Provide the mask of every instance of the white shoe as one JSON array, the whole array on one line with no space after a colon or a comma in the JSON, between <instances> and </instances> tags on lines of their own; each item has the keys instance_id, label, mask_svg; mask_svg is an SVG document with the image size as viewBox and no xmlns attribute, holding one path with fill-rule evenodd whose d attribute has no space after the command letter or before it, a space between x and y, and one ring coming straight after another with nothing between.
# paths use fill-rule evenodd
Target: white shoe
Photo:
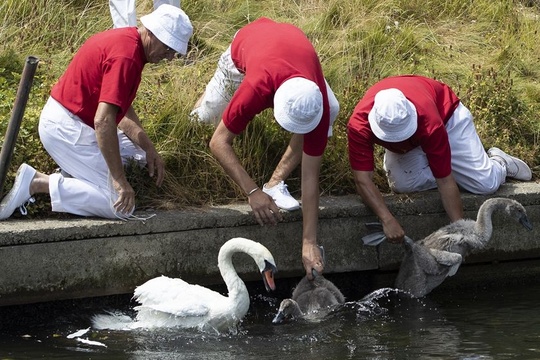
<instances>
[{"instance_id":1,"label":"white shoe","mask_svg":"<svg viewBox=\"0 0 540 360\"><path fill-rule=\"evenodd\" d=\"M29 202L34 202L33 198L30 194L30 184L36 173L36 170L27 164L22 164L19 168L12 188L8 194L4 197L0 203L0 221L9 218L18 207L23 215L27 214L25 205Z\"/></svg>"},{"instance_id":2,"label":"white shoe","mask_svg":"<svg viewBox=\"0 0 540 360\"><path fill-rule=\"evenodd\" d=\"M282 181L275 186L270 188L268 188L265 183L263 187L262 191L272 197L278 207L284 210L290 211L299 209L300 205L298 201L292 197L287 189L287 185Z\"/></svg>"},{"instance_id":3,"label":"white shoe","mask_svg":"<svg viewBox=\"0 0 540 360\"><path fill-rule=\"evenodd\" d=\"M506 168L507 172L507 177L515 179L524 181L528 181L532 179L532 172L529 166L523 161L515 157L511 156L507 154L503 151L495 147L493 147L488 150L488 156L492 158L502 164Z\"/></svg>"}]
</instances>

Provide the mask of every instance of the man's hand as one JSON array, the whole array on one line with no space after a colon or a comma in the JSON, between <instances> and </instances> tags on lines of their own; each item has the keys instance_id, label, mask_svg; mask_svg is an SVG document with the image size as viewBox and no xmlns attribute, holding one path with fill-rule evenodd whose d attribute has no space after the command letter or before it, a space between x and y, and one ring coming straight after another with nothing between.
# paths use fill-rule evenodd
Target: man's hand
<instances>
[{"instance_id":1,"label":"man's hand","mask_svg":"<svg viewBox=\"0 0 540 360\"><path fill-rule=\"evenodd\" d=\"M115 189L118 194L118 198L114 205L116 211L127 215L131 214L135 207L135 193L131 185L126 181L118 182L113 179L112 181Z\"/></svg>"},{"instance_id":2,"label":"man's hand","mask_svg":"<svg viewBox=\"0 0 540 360\"><path fill-rule=\"evenodd\" d=\"M308 280L314 280L313 271L314 269L320 276L323 272L324 268L324 262L321 255L321 251L317 244L308 244L304 243L302 249L302 259L304 267Z\"/></svg>"},{"instance_id":3,"label":"man's hand","mask_svg":"<svg viewBox=\"0 0 540 360\"><path fill-rule=\"evenodd\" d=\"M248 196L248 201L253 211L255 217L257 221L261 226L266 224L275 225L283 219L282 215L279 210L272 198L261 190L258 190L252 194Z\"/></svg>"},{"instance_id":4,"label":"man's hand","mask_svg":"<svg viewBox=\"0 0 540 360\"><path fill-rule=\"evenodd\" d=\"M159 188L161 186L164 179L165 173L165 164L163 160L157 151L152 147L151 149L146 151L146 158L149 176L153 178L157 175L155 178L156 184Z\"/></svg>"},{"instance_id":5,"label":"man's hand","mask_svg":"<svg viewBox=\"0 0 540 360\"><path fill-rule=\"evenodd\" d=\"M383 231L387 239L391 243L402 243L405 235L405 233L398 221L392 216L385 221L381 221L383 227Z\"/></svg>"}]
</instances>

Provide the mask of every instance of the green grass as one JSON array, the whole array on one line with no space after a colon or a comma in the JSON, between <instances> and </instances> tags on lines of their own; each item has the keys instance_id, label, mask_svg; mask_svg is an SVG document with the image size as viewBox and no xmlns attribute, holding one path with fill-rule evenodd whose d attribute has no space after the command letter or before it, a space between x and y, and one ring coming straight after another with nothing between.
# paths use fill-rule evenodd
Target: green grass
<instances>
[{"instance_id":1,"label":"green grass","mask_svg":"<svg viewBox=\"0 0 540 360\"><path fill-rule=\"evenodd\" d=\"M190 123L188 114L214 72L217 59L240 27L261 16L293 23L304 30L318 51L325 74L341 105L341 110L325 155L321 176L321 189L323 196L355 193L347 155L346 124L353 109L368 87L380 79L392 75L413 73L436 78L450 84L473 114L478 131L486 147L498 146L524 159L536 170L539 164L539 109L540 9L537 1L487 0L325 0L267 1L237 0L183 0L182 6L193 22L195 31L187 58L146 66L137 98L134 104L148 132L166 161L168 173L163 187L157 190L142 172L130 171L130 179L139 191L138 205L166 208L226 203L245 200L245 196L225 174L207 147L213 130L210 126ZM10 169L8 184L20 162L25 161L45 172L52 172L56 166L42 149L37 133L38 118L51 87L65 69L76 49L91 35L109 28L111 23L107 1L5 0L0 5L0 117L0 134L5 135L25 57L31 55L39 57L40 61ZM246 169L260 185L268 180L290 136L272 120L272 111L267 111L260 115L235 142L235 147ZM295 171L287 182L294 195L299 196L299 172ZM382 191L388 191L380 165L382 156L378 156L379 168L375 178ZM151 11L152 1L138 1L138 16ZM46 203L37 209L42 212L49 208Z\"/></svg>"}]
</instances>

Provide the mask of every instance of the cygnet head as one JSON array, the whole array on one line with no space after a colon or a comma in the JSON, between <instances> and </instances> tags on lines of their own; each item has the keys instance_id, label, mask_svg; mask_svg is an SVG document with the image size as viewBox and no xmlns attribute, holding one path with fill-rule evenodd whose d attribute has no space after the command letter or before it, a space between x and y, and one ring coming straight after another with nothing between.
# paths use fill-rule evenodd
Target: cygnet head
<instances>
[{"instance_id":1,"label":"cygnet head","mask_svg":"<svg viewBox=\"0 0 540 360\"><path fill-rule=\"evenodd\" d=\"M525 209L522 204L512 199L505 207L505 212L509 215L514 218L524 227L530 231L534 228L533 227L528 217Z\"/></svg>"},{"instance_id":2,"label":"cygnet head","mask_svg":"<svg viewBox=\"0 0 540 360\"><path fill-rule=\"evenodd\" d=\"M273 324L280 324L287 320L295 319L303 317L303 313L302 313L298 304L295 300L289 298L283 300L280 305L278 312L272 321Z\"/></svg>"}]
</instances>

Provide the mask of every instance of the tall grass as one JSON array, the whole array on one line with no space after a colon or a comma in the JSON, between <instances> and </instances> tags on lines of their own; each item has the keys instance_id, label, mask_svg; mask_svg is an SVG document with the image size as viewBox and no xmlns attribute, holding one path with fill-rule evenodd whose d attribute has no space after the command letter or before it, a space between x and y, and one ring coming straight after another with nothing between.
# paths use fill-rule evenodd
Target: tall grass
<instances>
[{"instance_id":1,"label":"tall grass","mask_svg":"<svg viewBox=\"0 0 540 360\"><path fill-rule=\"evenodd\" d=\"M536 2L499 0L324 0L256 0L183 0L181 4L192 20L195 30L188 55L172 62L146 66L137 98L134 104L148 132L165 159L168 172L164 187L158 190L144 175L132 170L130 180L142 190L138 197L140 205L169 208L193 205L219 204L244 199L244 195L225 174L207 148L214 128L190 122L188 114L214 72L217 60L240 27L262 16L293 23L303 29L318 50L325 74L341 105L341 110L326 152L321 173L321 190L323 194L347 194L355 191L348 163L346 125L351 112L368 87L386 76L412 73L437 78L452 86L472 112L480 135L486 147L496 145L521 157L535 167L539 164L538 121L540 86L538 82L540 13ZM30 54L41 58L11 169L11 176L21 162L26 161L43 171L53 171L56 166L42 149L36 131L39 114L51 87L64 70L76 50L90 35L110 28L111 22L107 2L86 0L3 0L0 8L0 117L9 118L24 58ZM235 142L235 150L248 171L260 185L268 179L286 146L290 136L273 121L271 111L264 111ZM299 172L295 170L288 182L293 194L299 195ZM152 1L138 0L138 16L151 12ZM376 176L377 183L385 192L387 188L380 166ZM0 121L0 130L3 135L8 121Z\"/></svg>"}]
</instances>

